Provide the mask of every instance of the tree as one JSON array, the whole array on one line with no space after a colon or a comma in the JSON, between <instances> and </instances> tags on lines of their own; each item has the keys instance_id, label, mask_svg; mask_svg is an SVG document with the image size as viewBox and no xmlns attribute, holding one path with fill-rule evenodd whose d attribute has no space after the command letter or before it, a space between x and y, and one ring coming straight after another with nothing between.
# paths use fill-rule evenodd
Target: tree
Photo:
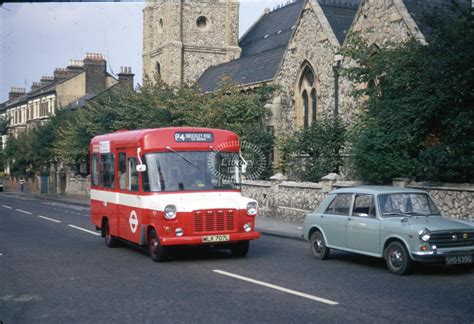
<instances>
[{"instance_id":1,"label":"tree","mask_svg":"<svg viewBox=\"0 0 474 324\"><path fill-rule=\"evenodd\" d=\"M334 118L330 117L317 121L307 128L296 132L283 143L283 158L286 172L291 176L299 180L317 182L324 176L330 173L338 173L344 162L341 152L346 143L347 137L346 127L340 118Z\"/></svg>"},{"instance_id":2,"label":"tree","mask_svg":"<svg viewBox=\"0 0 474 324\"><path fill-rule=\"evenodd\" d=\"M445 21L433 18L433 33L428 45L423 45L412 40L404 44L381 49L376 54L359 40L355 39L345 53L355 59L359 65L346 70L344 74L353 81L368 85L355 93L356 96L367 98L361 119L355 126L352 146L353 164L356 174L365 181L376 183L389 183L393 177L405 176L430 181L459 182L474 182L474 176L474 70L474 16L466 14L455 20Z\"/></svg>"},{"instance_id":3,"label":"tree","mask_svg":"<svg viewBox=\"0 0 474 324\"><path fill-rule=\"evenodd\" d=\"M60 160L73 164L89 158L89 143L93 136L123 129L127 130L173 126L191 126L227 129L236 132L243 140L247 140L260 147L269 160L273 147L273 138L263 127L263 121L268 113L264 106L274 89L265 85L251 92L244 92L235 86L228 84L216 92L209 94L204 93L195 86L172 87L158 80L152 83L149 79L134 93L118 90L104 92L84 107L75 111L71 117L59 131L58 139L54 146L54 153ZM270 171L266 169L265 177L269 175ZM267 163L270 168L272 163Z\"/></svg>"}]
</instances>

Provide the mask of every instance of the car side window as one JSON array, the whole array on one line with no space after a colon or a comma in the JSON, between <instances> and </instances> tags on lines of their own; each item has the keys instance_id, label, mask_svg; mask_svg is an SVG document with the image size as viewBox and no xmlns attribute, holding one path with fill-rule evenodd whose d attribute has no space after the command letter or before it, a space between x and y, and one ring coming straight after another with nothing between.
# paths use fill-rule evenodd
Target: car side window
<instances>
[{"instance_id":1,"label":"car side window","mask_svg":"<svg viewBox=\"0 0 474 324\"><path fill-rule=\"evenodd\" d=\"M348 217L350 209L352 200L352 194L338 194L336 197L330 204L326 210L326 214L347 215Z\"/></svg>"},{"instance_id":2,"label":"car side window","mask_svg":"<svg viewBox=\"0 0 474 324\"><path fill-rule=\"evenodd\" d=\"M355 196L353 209L352 214L354 216L375 218L376 213L375 212L375 208L374 199L373 195L364 194L360 194Z\"/></svg>"}]
</instances>

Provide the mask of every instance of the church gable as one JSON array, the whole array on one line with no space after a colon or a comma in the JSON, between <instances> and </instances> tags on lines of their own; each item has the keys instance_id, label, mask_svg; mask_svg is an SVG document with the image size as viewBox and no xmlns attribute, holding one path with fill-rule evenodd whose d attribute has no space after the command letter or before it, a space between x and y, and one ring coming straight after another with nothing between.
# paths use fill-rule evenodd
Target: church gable
<instances>
[{"instance_id":1,"label":"church gable","mask_svg":"<svg viewBox=\"0 0 474 324\"><path fill-rule=\"evenodd\" d=\"M369 44L376 44L380 46L391 43L398 43L405 42L413 37L421 42L425 42L424 36L416 27L415 23L410 15L406 10L401 0L362 0L351 29L352 34L363 39Z\"/></svg>"},{"instance_id":2,"label":"church gable","mask_svg":"<svg viewBox=\"0 0 474 324\"><path fill-rule=\"evenodd\" d=\"M287 133L308 126L322 118L334 114L335 106L335 94L333 65L336 55L345 36L345 32L349 27L355 15L357 7L349 2L336 2L328 0L308 0L304 8L284 57L275 82L281 89L280 93L279 108L273 107L275 117L273 121L278 133ZM276 111L282 109L281 114Z\"/></svg>"}]
</instances>

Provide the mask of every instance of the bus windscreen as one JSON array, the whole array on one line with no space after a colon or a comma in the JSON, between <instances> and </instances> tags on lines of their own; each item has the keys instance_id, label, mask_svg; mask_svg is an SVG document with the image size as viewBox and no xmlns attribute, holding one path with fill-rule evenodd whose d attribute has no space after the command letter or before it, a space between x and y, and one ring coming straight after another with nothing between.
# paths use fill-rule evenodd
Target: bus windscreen
<instances>
[{"instance_id":1,"label":"bus windscreen","mask_svg":"<svg viewBox=\"0 0 474 324\"><path fill-rule=\"evenodd\" d=\"M207 151L192 152L188 151L173 151L162 153L154 153L146 154L144 161L147 166L147 170L143 175L143 187L144 191L153 192L215 190L225 190L240 189L240 169L234 166L240 162L238 153Z\"/></svg>"}]
</instances>

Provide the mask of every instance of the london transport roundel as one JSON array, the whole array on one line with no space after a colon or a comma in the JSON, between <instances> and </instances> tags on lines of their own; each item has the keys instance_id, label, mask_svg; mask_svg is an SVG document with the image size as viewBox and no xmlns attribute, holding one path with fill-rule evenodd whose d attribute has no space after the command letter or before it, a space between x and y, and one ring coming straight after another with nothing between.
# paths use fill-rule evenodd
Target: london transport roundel
<instances>
[{"instance_id":1,"label":"london transport roundel","mask_svg":"<svg viewBox=\"0 0 474 324\"><path fill-rule=\"evenodd\" d=\"M131 228L132 233L135 233L137 231L138 225L138 220L136 212L133 209L132 211L129 218L130 230Z\"/></svg>"}]
</instances>

